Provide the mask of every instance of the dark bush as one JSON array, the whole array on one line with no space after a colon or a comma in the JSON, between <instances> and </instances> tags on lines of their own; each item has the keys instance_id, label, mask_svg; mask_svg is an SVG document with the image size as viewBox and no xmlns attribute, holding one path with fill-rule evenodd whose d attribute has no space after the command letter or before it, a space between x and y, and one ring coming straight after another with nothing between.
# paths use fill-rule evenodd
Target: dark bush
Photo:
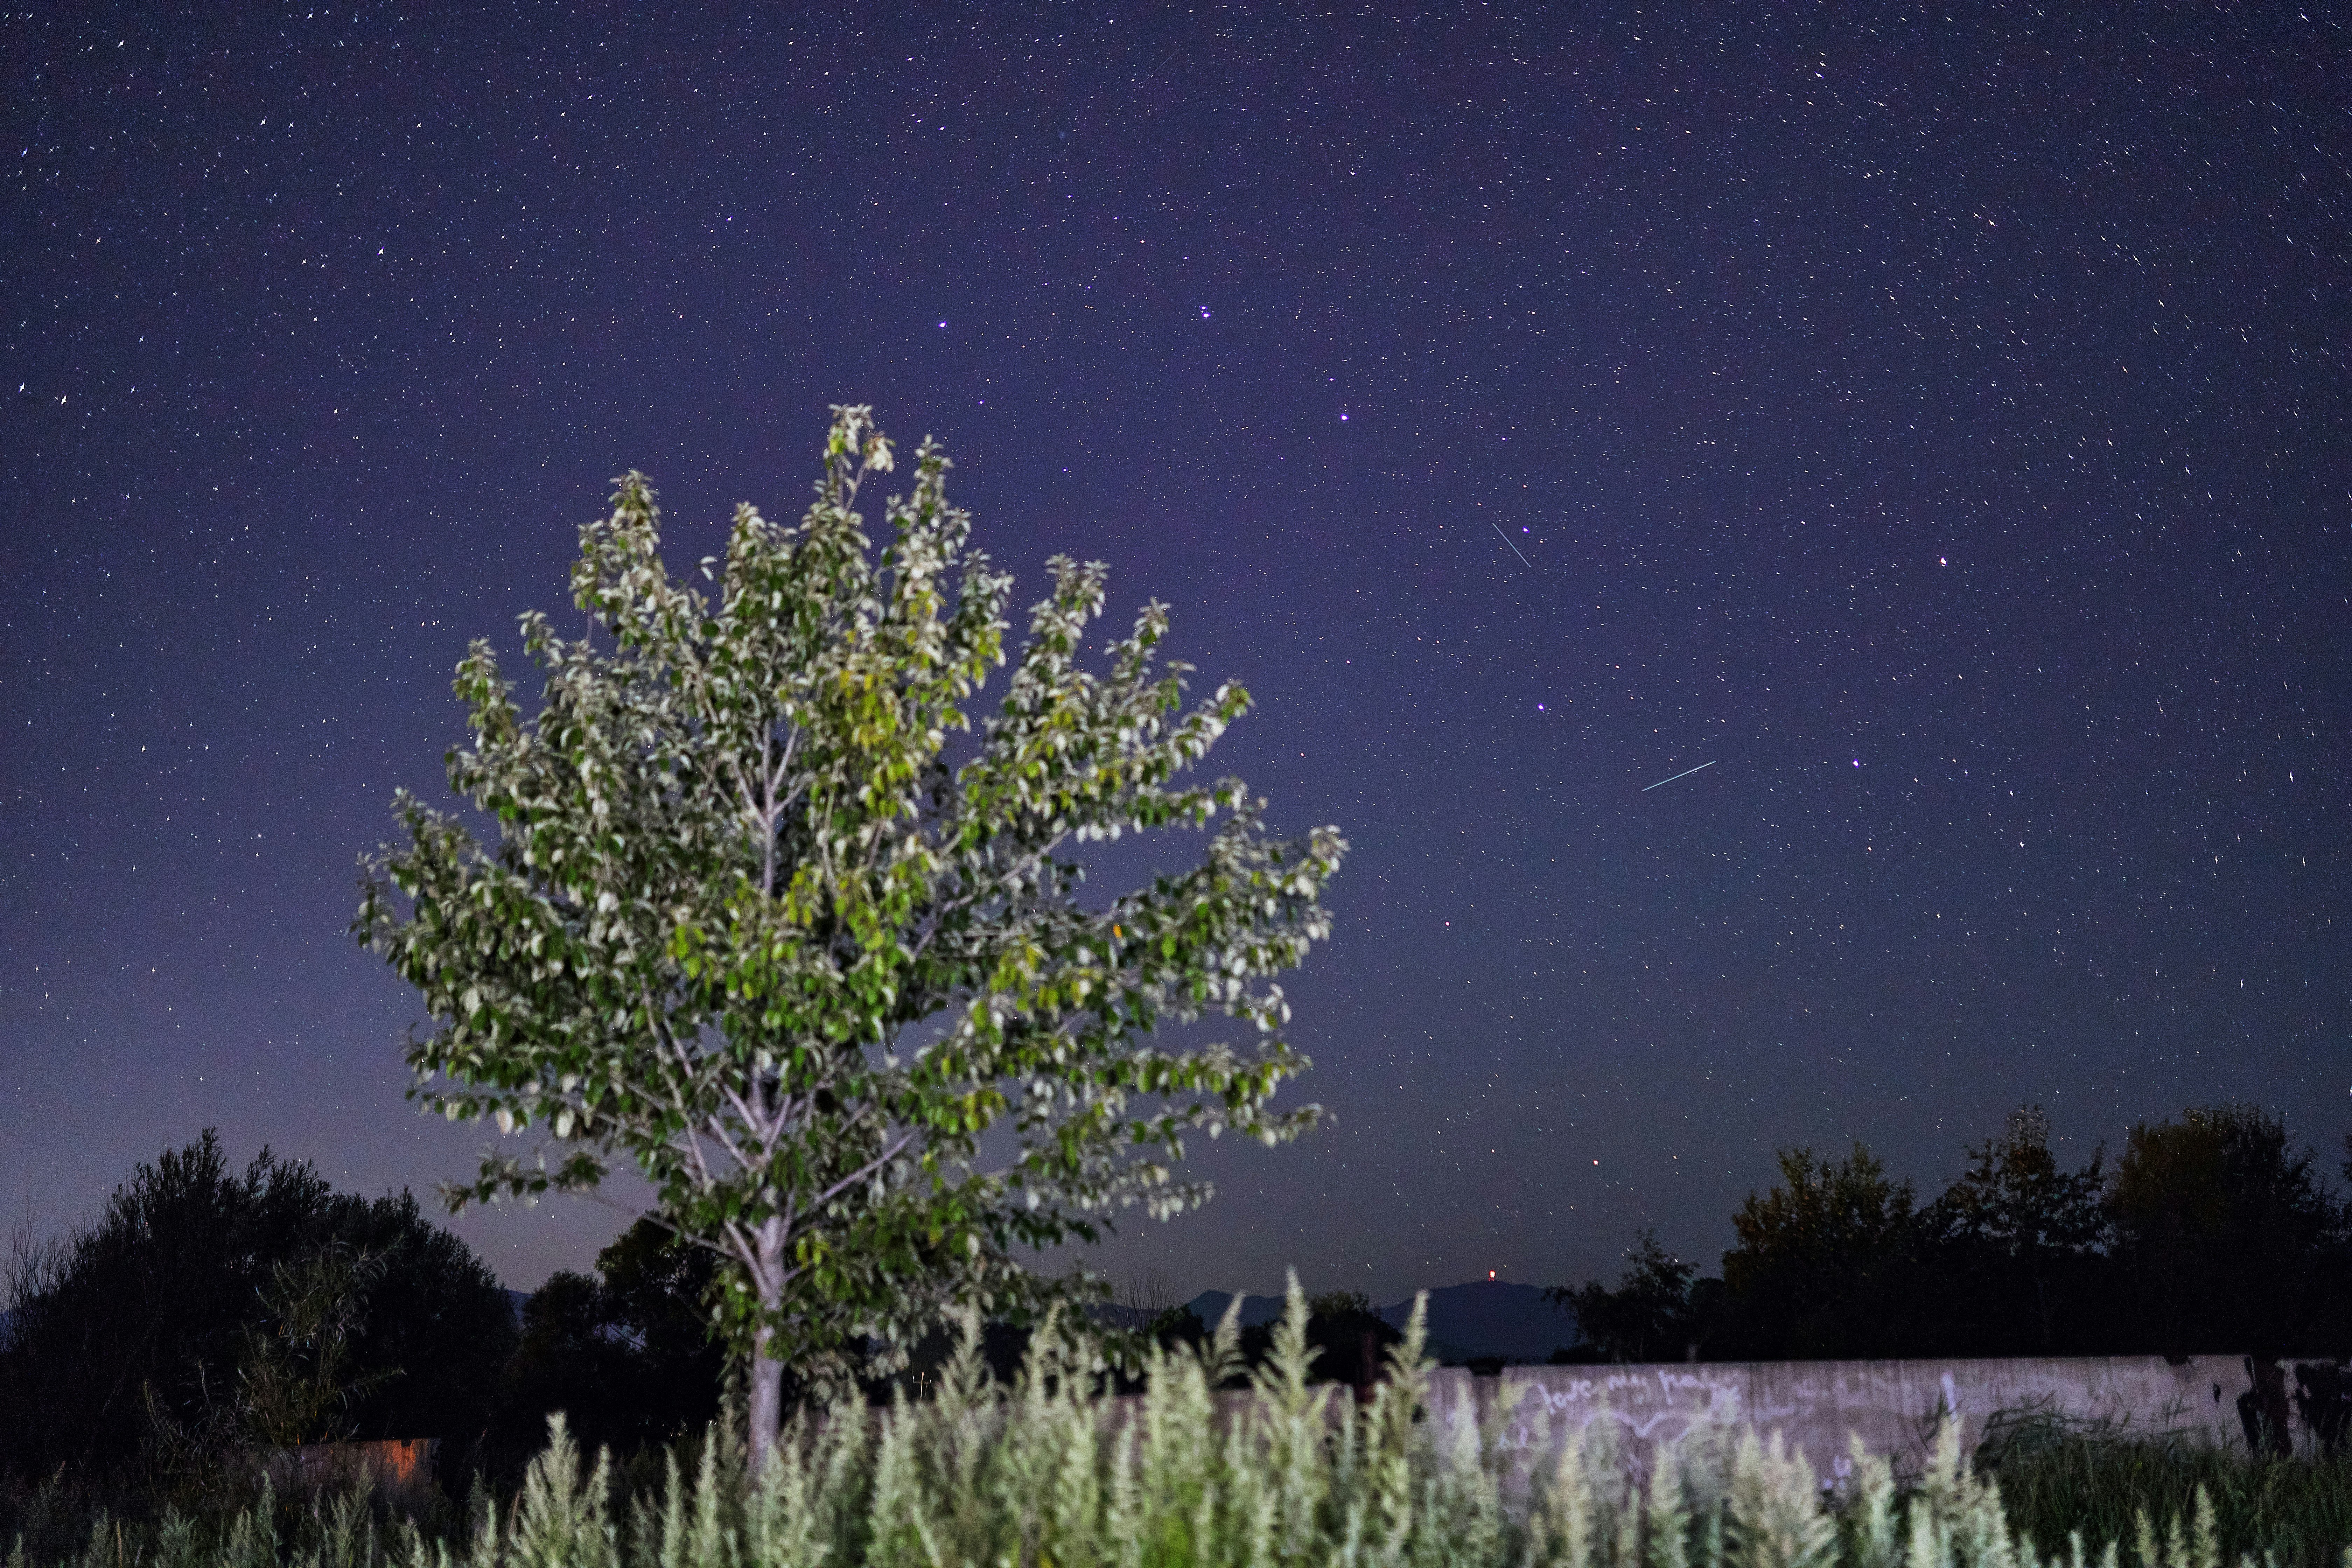
<instances>
[{"instance_id":1,"label":"dark bush","mask_svg":"<svg viewBox=\"0 0 2352 1568\"><path fill-rule=\"evenodd\" d=\"M332 1430L305 1436L437 1436L460 1448L488 1426L513 1338L512 1310L493 1276L459 1239L428 1222L407 1193L372 1200L335 1193L306 1163L280 1161L266 1150L240 1173L232 1172L211 1130L194 1142L139 1166L92 1223L48 1246L21 1252L10 1291L11 1331L0 1365L0 1465L23 1479L63 1474L68 1484L107 1482L155 1461L159 1436L236 1445L249 1436L242 1378L270 1323L272 1294L334 1248L383 1266L343 1272L358 1294L339 1307L350 1327L348 1355L337 1363L351 1396L337 1403Z\"/></svg>"}]
</instances>

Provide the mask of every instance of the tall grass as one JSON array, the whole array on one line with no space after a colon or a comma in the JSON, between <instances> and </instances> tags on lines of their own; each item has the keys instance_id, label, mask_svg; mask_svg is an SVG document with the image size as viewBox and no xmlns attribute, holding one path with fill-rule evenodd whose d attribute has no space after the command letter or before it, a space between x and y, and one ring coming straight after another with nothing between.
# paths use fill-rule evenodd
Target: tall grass
<instances>
[{"instance_id":1,"label":"tall grass","mask_svg":"<svg viewBox=\"0 0 2352 1568\"><path fill-rule=\"evenodd\" d=\"M1272 1357L1237 1394L1218 1392L1239 1376L1238 1334L1230 1313L1205 1349L1155 1352L1139 1397L1107 1399L1091 1352L1048 1328L1013 1386L989 1384L972 1330L931 1398L876 1412L846 1406L795 1417L766 1477L750 1479L740 1443L724 1426L625 1502L607 1459L585 1460L559 1421L510 1506L477 1506L469 1527L434 1538L404 1524L379 1531L356 1500L317 1501L283 1530L265 1505L208 1532L173 1517L151 1532L96 1528L73 1568L2221 1568L2225 1557L2210 1491L2193 1490L2168 1510L2138 1516L2105 1538L2012 1530L1995 1485L1969 1466L1948 1425L1923 1476L1899 1489L1888 1460L1855 1449L1853 1476L1830 1502L1804 1458L1751 1430L1702 1429L1637 1472L1613 1447L1613 1423L1592 1422L1561 1447L1506 1445L1504 1415L1433 1418L1423 1405L1419 1311L1387 1382L1360 1408L1346 1390L1308 1384L1305 1304L1294 1283ZM20 1545L6 1568L33 1568Z\"/></svg>"},{"instance_id":2,"label":"tall grass","mask_svg":"<svg viewBox=\"0 0 2352 1568\"><path fill-rule=\"evenodd\" d=\"M1998 1482L2013 1529L2046 1548L2074 1530L2092 1539L2137 1539L2141 1515L2161 1520L2193 1516L2202 1501L2210 1510L2219 1548L2226 1556L2267 1555L2281 1564L2326 1568L2352 1538L2352 1451L2294 1458L2261 1455L2190 1441L2179 1436L2137 1434L2102 1423L2076 1421L2044 1412L2023 1412L1994 1422L1977 1455L1976 1468Z\"/></svg>"}]
</instances>

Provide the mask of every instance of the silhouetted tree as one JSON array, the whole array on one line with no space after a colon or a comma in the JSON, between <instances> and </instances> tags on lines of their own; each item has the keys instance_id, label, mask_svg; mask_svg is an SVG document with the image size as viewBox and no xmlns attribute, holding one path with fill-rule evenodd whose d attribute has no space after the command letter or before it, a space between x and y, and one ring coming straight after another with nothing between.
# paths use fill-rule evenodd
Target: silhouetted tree
<instances>
[{"instance_id":1,"label":"silhouetted tree","mask_svg":"<svg viewBox=\"0 0 2352 1568\"><path fill-rule=\"evenodd\" d=\"M1345 1383L1362 1388L1379 1381L1384 1372L1388 1347L1403 1342L1402 1331L1379 1317L1369 1297L1360 1291L1334 1291L1310 1298L1307 1342L1317 1353L1310 1371L1313 1380Z\"/></svg>"},{"instance_id":2,"label":"silhouetted tree","mask_svg":"<svg viewBox=\"0 0 2352 1568\"><path fill-rule=\"evenodd\" d=\"M245 1352L238 1369L235 1416L246 1433L271 1448L346 1439L355 1426L358 1403L373 1390L404 1375L405 1369L383 1365L362 1374L354 1366L355 1342L362 1331L368 1296L383 1276L386 1258L335 1240L273 1267L271 1282L261 1293L262 1320L244 1328Z\"/></svg>"},{"instance_id":3,"label":"silhouetted tree","mask_svg":"<svg viewBox=\"0 0 2352 1568\"><path fill-rule=\"evenodd\" d=\"M1924 1229L1910 1182L1890 1180L1881 1162L1858 1142L1846 1161L1832 1163L1801 1148L1780 1151L1781 1184L1764 1194L1750 1194L1733 1218L1738 1245L1724 1256L1724 1352L1751 1359L1808 1359L1891 1356L1913 1352L1916 1302L1907 1292Z\"/></svg>"},{"instance_id":4,"label":"silhouetted tree","mask_svg":"<svg viewBox=\"0 0 2352 1568\"><path fill-rule=\"evenodd\" d=\"M546 1415L562 1409L582 1444L627 1453L697 1432L716 1415L724 1371L724 1347L712 1330L712 1287L719 1262L711 1252L680 1242L650 1219L639 1219L598 1255L596 1276L565 1271L555 1274L526 1301L500 1444L509 1459L534 1451L544 1437Z\"/></svg>"},{"instance_id":5,"label":"silhouetted tree","mask_svg":"<svg viewBox=\"0 0 2352 1568\"><path fill-rule=\"evenodd\" d=\"M1613 1291L1595 1279L1579 1287L1551 1287L1545 1295L1573 1312L1584 1344L1601 1361L1630 1363L1681 1359L1703 1338L1692 1301L1696 1269L1663 1249L1654 1229L1641 1230L1637 1246L1624 1254L1628 1266Z\"/></svg>"},{"instance_id":6,"label":"silhouetted tree","mask_svg":"<svg viewBox=\"0 0 2352 1568\"><path fill-rule=\"evenodd\" d=\"M488 1427L496 1414L504 1369L517 1340L512 1301L487 1265L453 1231L435 1223L408 1190L373 1199L338 1194L330 1207L329 1228L336 1238L384 1258L383 1274L367 1290L359 1364L366 1371L397 1367L402 1373L361 1401L354 1420L354 1436L364 1438L441 1436L452 1445L452 1457Z\"/></svg>"},{"instance_id":7,"label":"silhouetted tree","mask_svg":"<svg viewBox=\"0 0 2352 1568\"><path fill-rule=\"evenodd\" d=\"M2179 1119L2132 1127L2108 1196L2124 1281L2117 1307L2135 1314L2137 1348L2175 1355L2203 1353L2312 1353L2333 1351L2346 1343L2344 1216L2323 1183L2314 1153L2294 1149L2283 1120L2247 1104L2189 1108Z\"/></svg>"},{"instance_id":8,"label":"silhouetted tree","mask_svg":"<svg viewBox=\"0 0 2352 1568\"><path fill-rule=\"evenodd\" d=\"M0 1460L37 1474L60 1467L100 1476L130 1464L158 1428L268 1438L272 1425L314 1405L320 1418L304 1430L372 1436L469 1437L488 1421L513 1335L510 1310L496 1281L460 1240L425 1221L407 1194L372 1200L334 1193L307 1163L280 1161L265 1149L241 1173L233 1172L210 1129L194 1142L137 1167L94 1221L55 1244L44 1266L16 1282L10 1342L0 1359ZM337 1251L384 1261L330 1289L323 1279ZM265 1418L257 1405L241 1410L247 1372L285 1395ZM331 1370L336 1391L317 1384L322 1368Z\"/></svg>"},{"instance_id":9,"label":"silhouetted tree","mask_svg":"<svg viewBox=\"0 0 2352 1568\"><path fill-rule=\"evenodd\" d=\"M597 1277L565 1269L550 1276L522 1304L520 1341L510 1365L508 1397L501 1411L496 1466L500 1471L515 1468L545 1441L547 1415L560 1410L583 1445L628 1453L637 1448L642 1437L631 1415L640 1381L633 1348L614 1321L611 1304Z\"/></svg>"},{"instance_id":10,"label":"silhouetted tree","mask_svg":"<svg viewBox=\"0 0 2352 1568\"><path fill-rule=\"evenodd\" d=\"M724 1345L717 1332L715 1289L720 1265L717 1256L675 1236L652 1220L640 1219L598 1254L597 1267L615 1320L636 1347L652 1384L642 1405L646 1420L674 1435L697 1431L715 1415L725 1364Z\"/></svg>"},{"instance_id":11,"label":"silhouetted tree","mask_svg":"<svg viewBox=\"0 0 2352 1568\"><path fill-rule=\"evenodd\" d=\"M1927 1209L1924 1222L1929 1247L1920 1276L1924 1301L1934 1317L1922 1353L1972 1356L2093 1353L2113 1315L2103 1287L2107 1274L2104 1247L2109 1231L2103 1149L2077 1172L2062 1169L2049 1146L2049 1118L2036 1106L2012 1111L2002 1135L1967 1151L1969 1166Z\"/></svg>"},{"instance_id":12,"label":"silhouetted tree","mask_svg":"<svg viewBox=\"0 0 2352 1568\"><path fill-rule=\"evenodd\" d=\"M2049 1119L2035 1106L2019 1108L1998 1137L1967 1149L1967 1169L1926 1207L1859 1142L1844 1162L1824 1161L1803 1148L1780 1152L1780 1184L1742 1203L1721 1279L1699 1279L1643 1232L1616 1289L1593 1282L1548 1294L1575 1310L1587 1341L1570 1359L1651 1360L1696 1340L1710 1358L1830 1359L1910 1356L2185 1354L2342 1355L2352 1348L2352 1205L2339 1203L2321 1178L2317 1155L2294 1147L2283 1121L2255 1107L2227 1104L2134 1127L2112 1168L2102 1147L2078 1170L2063 1167L2050 1146ZM2344 1172L2352 1181L2352 1137L2346 1138Z\"/></svg>"},{"instance_id":13,"label":"silhouetted tree","mask_svg":"<svg viewBox=\"0 0 2352 1568\"><path fill-rule=\"evenodd\" d=\"M1327 1292L1308 1299L1307 1345L1314 1354L1309 1369L1310 1382L1344 1383L1365 1387L1382 1374L1387 1348L1402 1341L1402 1331L1380 1319L1368 1296L1359 1290ZM1271 1355L1276 1325L1269 1322L1251 1325L1241 1331L1239 1348L1244 1366L1259 1367ZM1186 1310L1172 1337L1203 1343L1213 1329Z\"/></svg>"}]
</instances>

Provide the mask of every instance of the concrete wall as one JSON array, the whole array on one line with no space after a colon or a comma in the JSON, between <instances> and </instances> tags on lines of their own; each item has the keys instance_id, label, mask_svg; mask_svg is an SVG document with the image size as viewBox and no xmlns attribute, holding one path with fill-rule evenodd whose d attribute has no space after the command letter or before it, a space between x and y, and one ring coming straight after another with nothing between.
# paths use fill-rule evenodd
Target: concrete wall
<instances>
[{"instance_id":1,"label":"concrete wall","mask_svg":"<svg viewBox=\"0 0 2352 1568\"><path fill-rule=\"evenodd\" d=\"M1625 1456L1645 1468L1649 1449L1708 1422L1751 1423L1762 1433L1780 1431L1826 1483L1845 1472L1850 1434L1906 1469L1921 1465L1933 1443L1938 1411L1950 1410L1959 1418L1964 1448L1982 1439L1987 1418L1997 1412L2032 1409L2105 1421L2145 1433L2180 1433L2200 1443L2243 1445L2237 1400L2251 1385L2242 1358L2205 1355L2176 1367L2157 1357L1722 1363L1512 1368L1486 1379L1453 1368L1430 1373L1431 1413L1442 1420L1489 1417L1507 1388L1520 1392L1504 1439L1534 1465L1549 1458L1566 1437L1596 1419L1613 1422Z\"/></svg>"}]
</instances>

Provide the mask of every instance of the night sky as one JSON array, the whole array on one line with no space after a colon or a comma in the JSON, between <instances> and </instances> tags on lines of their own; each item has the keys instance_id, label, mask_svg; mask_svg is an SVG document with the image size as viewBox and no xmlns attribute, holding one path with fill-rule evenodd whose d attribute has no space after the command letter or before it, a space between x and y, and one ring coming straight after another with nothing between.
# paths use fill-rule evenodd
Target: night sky
<instances>
[{"instance_id":1,"label":"night sky","mask_svg":"<svg viewBox=\"0 0 2352 1568\"><path fill-rule=\"evenodd\" d=\"M1112 564L1111 636L1148 596L1174 606L1172 652L1258 699L1213 758L1270 797L1276 825L1339 824L1355 850L1330 893L1336 936L1289 985L1328 1127L1292 1150L1213 1150L1218 1203L1167 1227L1137 1218L1099 1261L1179 1288L1360 1287L1381 1300L1495 1270L1538 1284L1609 1273L1640 1225L1711 1265L1780 1145L1868 1143L1931 1194L2021 1100L2043 1104L2072 1161L2139 1121L2233 1097L2275 1110L2333 1166L2352 1118L2351 623L2352 41L2340 6L1857 7L1454 8L1450 21L1192 8L536 10L100 6L38 3L0 17L0 1221L51 1229L89 1213L134 1162L215 1124L240 1161L265 1142L367 1193L468 1173L485 1132L425 1121L403 1098L410 994L347 937L358 856L389 835L395 786L444 795L439 757L463 732L448 679L467 642L564 600L577 531L633 466L661 487L674 564L715 550L737 500L788 518L804 505L831 402L869 402L896 439L945 441L979 539L1034 601L1056 551ZM509 1285L585 1263L623 1216L573 1201L460 1222Z\"/></svg>"}]
</instances>

